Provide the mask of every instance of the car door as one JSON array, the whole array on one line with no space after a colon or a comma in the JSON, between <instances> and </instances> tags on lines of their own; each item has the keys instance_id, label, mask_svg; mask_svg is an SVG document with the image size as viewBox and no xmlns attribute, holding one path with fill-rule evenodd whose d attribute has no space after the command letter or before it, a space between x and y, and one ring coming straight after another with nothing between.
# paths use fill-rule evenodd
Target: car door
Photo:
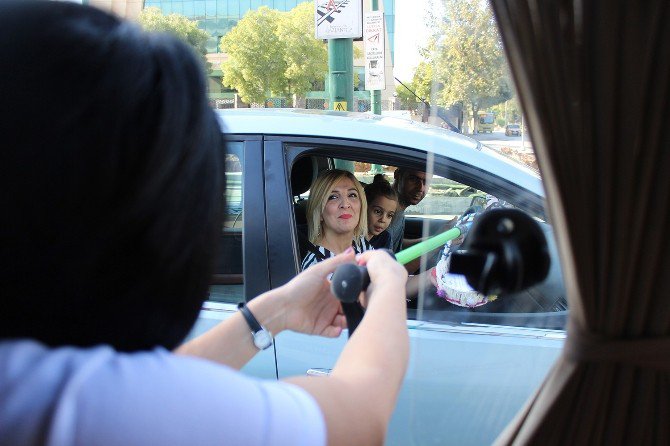
<instances>
[{"instance_id":1,"label":"car door","mask_svg":"<svg viewBox=\"0 0 670 446\"><path fill-rule=\"evenodd\" d=\"M416 309L410 310L407 324L411 339L411 356L408 372L388 431L387 444L396 445L419 444L490 444L541 382L559 353L564 337L561 327L565 320L565 312L513 313L460 311L432 296L422 296ZM429 154L412 148L330 139L272 137L265 141L265 182L270 280L273 287L283 284L298 272L299 259L297 230L293 217L293 202L289 181L291 168L295 161L306 155L412 166L425 166ZM346 341L346 334L332 340L286 332L276 338L278 377L309 374L325 374L333 366ZM502 193L513 187L502 178L490 178L475 166L458 165L446 159L436 159L436 170L446 171L463 183L469 182L479 190L489 190ZM424 216L418 215L412 218L423 220Z\"/></svg>"},{"instance_id":2,"label":"car door","mask_svg":"<svg viewBox=\"0 0 670 446\"><path fill-rule=\"evenodd\" d=\"M221 321L230 317L238 311L237 304L249 300L269 289L269 277L267 261L266 227L264 205L263 170L262 137L228 135L226 153L224 161L226 175L225 210L221 233L218 260L207 300L204 304L194 327L187 339L197 336L212 328ZM260 352L242 369L246 374L276 380L277 374L273 348Z\"/></svg>"}]
</instances>

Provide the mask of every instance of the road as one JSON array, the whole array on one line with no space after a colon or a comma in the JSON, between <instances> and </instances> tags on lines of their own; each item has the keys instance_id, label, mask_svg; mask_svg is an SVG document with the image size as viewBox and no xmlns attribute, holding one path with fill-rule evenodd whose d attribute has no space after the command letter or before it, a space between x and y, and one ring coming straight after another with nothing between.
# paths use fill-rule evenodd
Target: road
<instances>
[{"instance_id":1,"label":"road","mask_svg":"<svg viewBox=\"0 0 670 446\"><path fill-rule=\"evenodd\" d=\"M522 140L521 136L505 136L504 131L495 131L492 133L486 133L467 135L481 142L481 143L499 151L503 147L508 147L516 151L530 153L533 151L531 143L527 137L524 138L524 147L522 148Z\"/></svg>"}]
</instances>

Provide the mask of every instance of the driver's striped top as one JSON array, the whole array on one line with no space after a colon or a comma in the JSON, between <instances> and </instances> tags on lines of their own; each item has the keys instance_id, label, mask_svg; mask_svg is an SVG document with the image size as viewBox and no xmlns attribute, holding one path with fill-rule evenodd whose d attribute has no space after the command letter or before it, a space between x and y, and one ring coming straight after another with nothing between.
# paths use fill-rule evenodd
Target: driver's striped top
<instances>
[{"instance_id":1,"label":"driver's striped top","mask_svg":"<svg viewBox=\"0 0 670 446\"><path fill-rule=\"evenodd\" d=\"M324 247L317 245L312 245L309 251L301 263L301 271L321 261L336 255ZM356 255L369 250L374 250L374 248L364 236L361 236L360 239L351 241Z\"/></svg>"}]
</instances>

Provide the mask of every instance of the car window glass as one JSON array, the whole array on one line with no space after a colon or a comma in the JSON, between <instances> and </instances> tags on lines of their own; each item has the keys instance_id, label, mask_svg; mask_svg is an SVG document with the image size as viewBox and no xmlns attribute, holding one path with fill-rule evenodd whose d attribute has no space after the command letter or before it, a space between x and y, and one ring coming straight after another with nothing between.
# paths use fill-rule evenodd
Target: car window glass
<instances>
[{"instance_id":1,"label":"car window glass","mask_svg":"<svg viewBox=\"0 0 670 446\"><path fill-rule=\"evenodd\" d=\"M237 303L244 300L244 283L242 253L243 225L243 142L228 142L227 147L227 153L224 160L226 177L225 204L224 213L219 243L219 254L215 271L210 289L209 300L227 303Z\"/></svg>"},{"instance_id":2,"label":"car window glass","mask_svg":"<svg viewBox=\"0 0 670 446\"><path fill-rule=\"evenodd\" d=\"M433 280L426 280L416 297L408 302L409 319L435 322L465 324L479 323L538 328L563 329L567 314L567 302L551 225L544 221L542 202L521 190L498 194L502 181L483 171L476 176L476 187L455 179L464 177L457 169L447 166L445 159L439 159L433 163L432 170L436 173L426 179L425 196L417 203L408 205L404 211L404 240L422 240L448 230L466 214L478 215L485 210L496 207L518 207L529 213L540 224L548 239L550 252L554 256L548 279L541 284L523 292L498 296L483 296L471 289L463 276L451 275L445 267L449 261L449 253L457 248L461 239L440 247L426 254L422 263L417 262L411 273L415 275L434 274ZM375 175L381 172L390 183L394 184L394 173L398 166L333 158L330 166L350 171L364 185L372 183ZM297 253L301 261L309 252L304 241L307 236L306 209L309 194L309 189L295 198L296 229L298 233ZM341 157L347 148L338 148L336 154ZM528 207L533 200L537 202L535 207Z\"/></svg>"}]
</instances>

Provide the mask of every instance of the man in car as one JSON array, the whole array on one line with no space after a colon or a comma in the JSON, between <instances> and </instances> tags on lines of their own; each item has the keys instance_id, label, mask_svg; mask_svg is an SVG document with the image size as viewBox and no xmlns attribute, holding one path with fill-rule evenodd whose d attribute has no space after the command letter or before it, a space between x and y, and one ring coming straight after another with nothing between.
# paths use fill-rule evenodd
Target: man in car
<instances>
[{"instance_id":1,"label":"man in car","mask_svg":"<svg viewBox=\"0 0 670 446\"><path fill-rule=\"evenodd\" d=\"M398 206L394 217L388 229L391 237L391 245L394 252L397 252L416 243L415 239L404 239L405 217L405 211L408 206L417 204L422 201L426 194L428 186L427 181L427 173L420 171L412 170L404 168L397 168L394 173L394 180L393 187L398 195Z\"/></svg>"},{"instance_id":2,"label":"man in car","mask_svg":"<svg viewBox=\"0 0 670 446\"><path fill-rule=\"evenodd\" d=\"M397 252L424 240L426 238L410 239L404 238L405 220L405 211L408 206L420 203L426 195L430 183L430 179L425 172L399 167L394 173L394 180L393 187L398 195L398 206L394 217L388 228L391 238L391 246L394 252ZM406 268L410 273L416 271L419 267L420 259L416 259L406 264ZM443 229L445 231L454 226L455 218L448 222Z\"/></svg>"}]
</instances>

